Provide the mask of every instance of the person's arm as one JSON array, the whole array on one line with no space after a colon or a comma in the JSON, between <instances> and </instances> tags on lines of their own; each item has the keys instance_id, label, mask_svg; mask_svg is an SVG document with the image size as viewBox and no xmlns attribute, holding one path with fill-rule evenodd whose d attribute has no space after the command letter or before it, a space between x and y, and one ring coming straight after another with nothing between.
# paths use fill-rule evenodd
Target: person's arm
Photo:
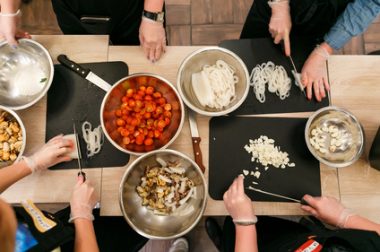
<instances>
[{"instance_id":1,"label":"person's arm","mask_svg":"<svg viewBox=\"0 0 380 252\"><path fill-rule=\"evenodd\" d=\"M0 40L4 37L11 46L15 47L17 46L17 42L16 38L32 38L28 33L21 30L17 29L17 25L19 20L20 12L19 8L20 6L20 0L0 0Z\"/></svg>"},{"instance_id":2,"label":"person's arm","mask_svg":"<svg viewBox=\"0 0 380 252\"><path fill-rule=\"evenodd\" d=\"M89 180L84 181L84 176L79 176L76 184L74 188L70 202L70 208L71 210L69 222L73 222L75 227L75 232L74 251L77 252L86 252L84 251L98 252L99 250L97 243L93 224L94 216L92 215L92 211L97 201L97 197L94 188Z\"/></svg>"},{"instance_id":3,"label":"person's arm","mask_svg":"<svg viewBox=\"0 0 380 252\"><path fill-rule=\"evenodd\" d=\"M269 31L273 39L275 44L279 44L282 41L284 41L285 56L290 56L291 52L290 43L290 39L289 37L292 25L290 11L289 0L282 0L277 2L268 2L271 9L271 16L269 24Z\"/></svg>"},{"instance_id":4,"label":"person's arm","mask_svg":"<svg viewBox=\"0 0 380 252\"><path fill-rule=\"evenodd\" d=\"M341 228L362 229L360 230L376 231L380 236L380 224L371 221L354 213L350 210L346 208L336 199L332 197L313 197L309 195L305 195L303 198L309 205L302 205L301 208L305 211L311 214L322 221L328 224Z\"/></svg>"},{"instance_id":5,"label":"person's arm","mask_svg":"<svg viewBox=\"0 0 380 252\"><path fill-rule=\"evenodd\" d=\"M139 35L140 43L142 47L147 58L152 62L157 61L166 50L166 37L164 28L163 23L154 21L144 17L142 19L139 31ZM164 0L144 0L144 10L155 13L163 11Z\"/></svg>"},{"instance_id":6,"label":"person's arm","mask_svg":"<svg viewBox=\"0 0 380 252\"><path fill-rule=\"evenodd\" d=\"M28 166L24 160L21 161L0 169L0 194L4 191L10 186L19 180L23 178L32 173L31 169Z\"/></svg>"},{"instance_id":7,"label":"person's arm","mask_svg":"<svg viewBox=\"0 0 380 252\"><path fill-rule=\"evenodd\" d=\"M317 101L321 101L326 95L326 91L329 91L330 87L327 76L327 67L326 63L328 58L333 52L335 50L341 49L351 38L363 32L380 13L380 0L356 0L353 2L348 4L346 8L338 18L336 23L331 27L329 31L324 37L324 42L310 54L303 67L301 75L301 82L306 88L307 98L311 100L313 92Z\"/></svg>"},{"instance_id":8,"label":"person's arm","mask_svg":"<svg viewBox=\"0 0 380 252\"><path fill-rule=\"evenodd\" d=\"M29 157L24 157L18 162L6 167L0 169L0 193L1 193L14 183L28 175L33 172L45 170L49 167L61 162L71 160L70 156L68 156L73 147L73 143L69 139L64 139L62 135L60 135L55 137L50 140L44 145L35 153Z\"/></svg>"},{"instance_id":9,"label":"person's arm","mask_svg":"<svg viewBox=\"0 0 380 252\"><path fill-rule=\"evenodd\" d=\"M234 181L229 188L225 193L223 197L224 203L235 224L236 233L235 242L235 252L242 252L246 251L253 252L258 252L257 241L257 236L255 223L257 222L257 218L255 215L251 200L249 198L244 191L244 176L238 176Z\"/></svg>"},{"instance_id":10,"label":"person's arm","mask_svg":"<svg viewBox=\"0 0 380 252\"><path fill-rule=\"evenodd\" d=\"M380 0L356 0L353 2L349 3L344 11L338 18L335 24L331 28L328 33L324 36L324 40L326 44L335 50L339 50L353 37L365 31L367 28L380 13Z\"/></svg>"}]
</instances>

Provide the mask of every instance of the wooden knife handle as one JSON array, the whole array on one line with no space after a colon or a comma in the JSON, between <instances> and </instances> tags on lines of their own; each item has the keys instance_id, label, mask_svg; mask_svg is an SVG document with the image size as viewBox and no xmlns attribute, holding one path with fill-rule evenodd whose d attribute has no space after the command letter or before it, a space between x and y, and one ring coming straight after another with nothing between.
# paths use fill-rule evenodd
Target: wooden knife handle
<instances>
[{"instance_id":1,"label":"wooden knife handle","mask_svg":"<svg viewBox=\"0 0 380 252\"><path fill-rule=\"evenodd\" d=\"M205 166L203 165L202 156L201 150L200 147L201 138L199 137L192 137L192 142L194 155L195 161L201 169L204 174L205 170Z\"/></svg>"}]
</instances>

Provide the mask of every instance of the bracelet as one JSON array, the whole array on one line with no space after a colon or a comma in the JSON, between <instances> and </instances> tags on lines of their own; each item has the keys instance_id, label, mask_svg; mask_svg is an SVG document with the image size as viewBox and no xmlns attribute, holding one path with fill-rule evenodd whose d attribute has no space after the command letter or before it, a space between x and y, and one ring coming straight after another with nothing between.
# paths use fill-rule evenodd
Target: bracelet
<instances>
[{"instance_id":1,"label":"bracelet","mask_svg":"<svg viewBox=\"0 0 380 252\"><path fill-rule=\"evenodd\" d=\"M345 226L348 220L351 216L355 215L352 210L346 208L346 209L343 210L340 216L336 226L339 228L345 228Z\"/></svg>"},{"instance_id":2,"label":"bracelet","mask_svg":"<svg viewBox=\"0 0 380 252\"><path fill-rule=\"evenodd\" d=\"M249 220L233 220L233 223L236 225L242 226L246 226L255 225L258 221L257 217L255 216L254 215L253 219Z\"/></svg>"},{"instance_id":3,"label":"bracelet","mask_svg":"<svg viewBox=\"0 0 380 252\"><path fill-rule=\"evenodd\" d=\"M37 165L33 159L31 158L29 158L25 156L21 156L20 161L23 160L24 160L27 166L32 172L33 173L37 171Z\"/></svg>"},{"instance_id":4,"label":"bracelet","mask_svg":"<svg viewBox=\"0 0 380 252\"><path fill-rule=\"evenodd\" d=\"M327 60L330 56L330 55L327 50L323 47L319 45L317 45L315 49L315 52L319 55L323 57Z\"/></svg>"},{"instance_id":5,"label":"bracelet","mask_svg":"<svg viewBox=\"0 0 380 252\"><path fill-rule=\"evenodd\" d=\"M74 223L72 222L76 219L86 219L92 221L94 221L94 217L93 214L84 215L72 216L70 212L70 217L68 221L68 223Z\"/></svg>"},{"instance_id":6,"label":"bracelet","mask_svg":"<svg viewBox=\"0 0 380 252\"><path fill-rule=\"evenodd\" d=\"M269 0L268 3L269 6L271 7L277 4L285 2L289 3L289 0Z\"/></svg>"},{"instance_id":7,"label":"bracelet","mask_svg":"<svg viewBox=\"0 0 380 252\"><path fill-rule=\"evenodd\" d=\"M0 13L0 17L13 17L18 16L21 12L21 10L19 9L14 13Z\"/></svg>"}]
</instances>

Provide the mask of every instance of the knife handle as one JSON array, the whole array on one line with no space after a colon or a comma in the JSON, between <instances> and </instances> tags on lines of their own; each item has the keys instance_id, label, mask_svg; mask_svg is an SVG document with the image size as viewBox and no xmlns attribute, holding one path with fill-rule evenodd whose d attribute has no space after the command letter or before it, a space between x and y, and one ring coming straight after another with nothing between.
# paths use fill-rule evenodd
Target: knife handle
<instances>
[{"instance_id":1,"label":"knife handle","mask_svg":"<svg viewBox=\"0 0 380 252\"><path fill-rule=\"evenodd\" d=\"M200 148L200 144L201 138L199 137L192 137L193 152L194 154L195 161L201 169L204 174L205 170L205 166L203 165L201 149Z\"/></svg>"},{"instance_id":2,"label":"knife handle","mask_svg":"<svg viewBox=\"0 0 380 252\"><path fill-rule=\"evenodd\" d=\"M80 76L84 78L87 76L90 71L89 69L86 69L81 66L77 63L69 59L66 55L62 54L57 57L57 60L64 66L78 74Z\"/></svg>"}]
</instances>

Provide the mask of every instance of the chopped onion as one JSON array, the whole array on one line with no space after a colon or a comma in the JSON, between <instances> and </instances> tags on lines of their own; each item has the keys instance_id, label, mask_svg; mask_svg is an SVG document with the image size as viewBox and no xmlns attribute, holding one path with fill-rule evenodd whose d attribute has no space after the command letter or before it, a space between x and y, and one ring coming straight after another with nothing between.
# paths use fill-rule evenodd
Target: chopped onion
<instances>
[{"instance_id":1,"label":"chopped onion","mask_svg":"<svg viewBox=\"0 0 380 252\"><path fill-rule=\"evenodd\" d=\"M104 142L104 135L100 125L92 130L92 126L90 122L86 121L82 124L82 131L83 137L87 145L87 157L91 157L100 152L101 149Z\"/></svg>"}]
</instances>

